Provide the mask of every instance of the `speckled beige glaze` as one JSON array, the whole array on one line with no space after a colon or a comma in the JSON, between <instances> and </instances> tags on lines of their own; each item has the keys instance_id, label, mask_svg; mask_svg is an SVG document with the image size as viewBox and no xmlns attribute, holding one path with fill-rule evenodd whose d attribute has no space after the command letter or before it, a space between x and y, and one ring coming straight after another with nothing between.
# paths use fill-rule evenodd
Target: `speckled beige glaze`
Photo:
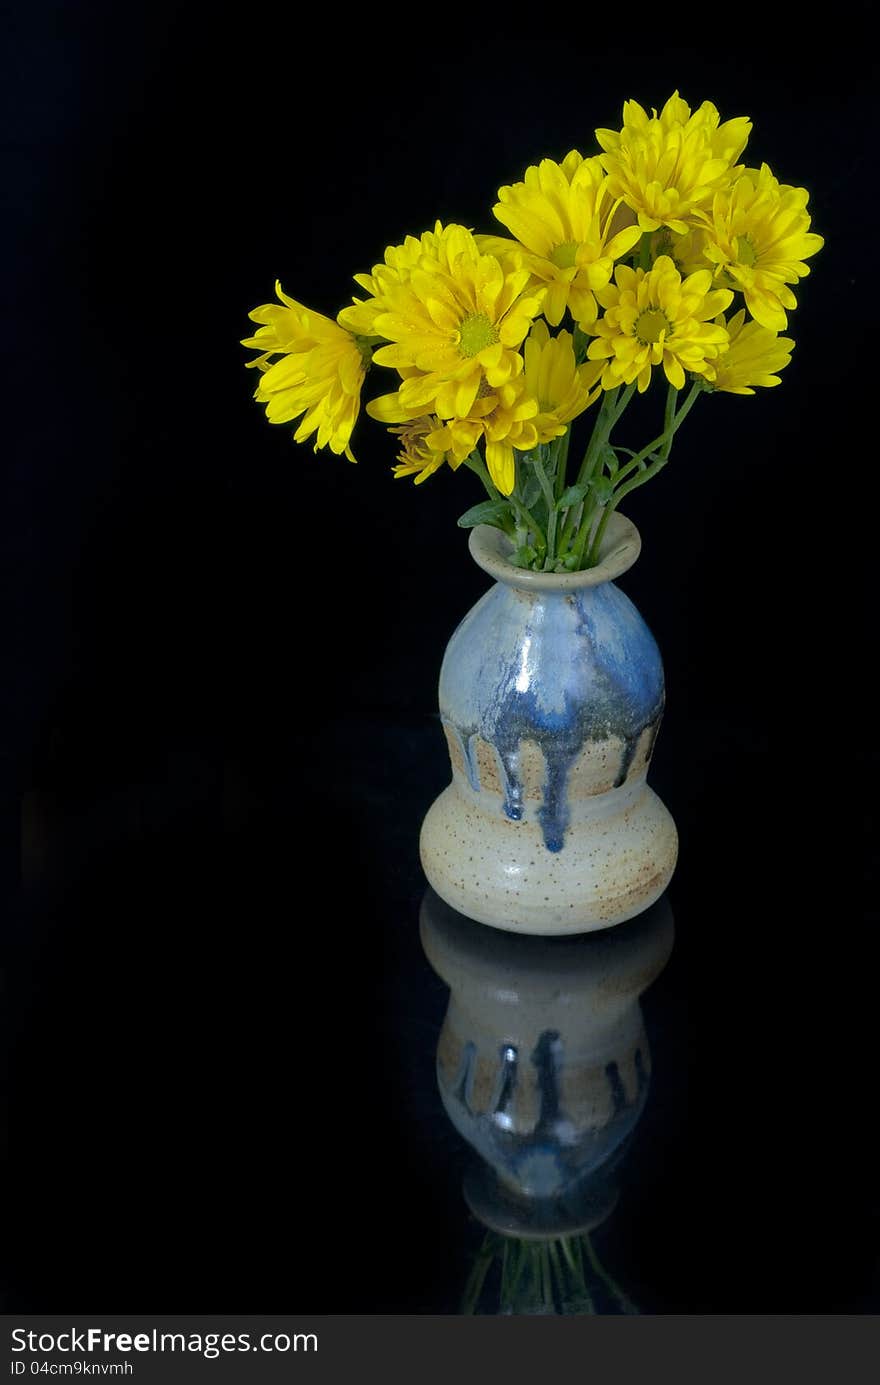
<instances>
[{"instance_id":1,"label":"speckled beige glaze","mask_svg":"<svg viewBox=\"0 0 880 1385\"><path fill-rule=\"evenodd\" d=\"M501 812L500 795L473 794L456 780L436 800L424 822L420 844L422 863L428 880L448 904L477 921L511 931L545 935L575 933L611 926L634 916L659 897L671 877L676 860L677 836L671 815L642 777L601 795L594 812L571 827L564 851L552 854L545 849L540 829L534 821L511 822Z\"/></svg>"},{"instance_id":2,"label":"speckled beige glaze","mask_svg":"<svg viewBox=\"0 0 880 1385\"><path fill-rule=\"evenodd\" d=\"M522 791L522 816L516 821L504 812L504 769L495 746L475 734L469 741L472 774L465 763L466 748L456 727L444 723L452 770L452 782L430 808L422 828L420 848L423 867L431 885L449 905L471 918L499 929L541 935L561 935L605 928L633 917L657 899L672 877L677 855L677 834L670 814L645 780L657 725L647 726L638 737L622 784L618 785L625 745L619 735L587 740L568 773L566 788L569 821L563 850L547 850L539 821L548 769L541 746L525 738L518 744L518 768ZM627 519L615 514L608 528L602 564L586 573L560 575L524 572L511 566L503 557L504 537L496 530L478 529L470 547L476 561L498 581L520 592L558 592L563 596L616 578L634 562L641 548L638 533Z\"/></svg>"}]
</instances>

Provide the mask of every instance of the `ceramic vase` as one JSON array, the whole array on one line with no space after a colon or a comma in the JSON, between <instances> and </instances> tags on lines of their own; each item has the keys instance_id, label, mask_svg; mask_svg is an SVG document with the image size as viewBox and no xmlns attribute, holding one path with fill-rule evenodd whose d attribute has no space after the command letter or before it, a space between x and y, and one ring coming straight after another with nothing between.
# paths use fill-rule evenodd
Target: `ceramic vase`
<instances>
[{"instance_id":1,"label":"ceramic vase","mask_svg":"<svg viewBox=\"0 0 880 1385\"><path fill-rule=\"evenodd\" d=\"M537 573L510 564L510 542L501 531L483 525L471 531L470 550L475 561L495 581L450 637L441 668L438 702L451 760L452 781L433 804L423 824L420 847L424 873L440 897L464 915L497 928L530 934L559 935L604 928L635 916L660 896L674 871L678 837L670 814L647 783L647 772L664 708L664 676L658 648L640 613L614 582L635 562L640 550L639 533L630 521L615 512L608 524L597 567L571 574Z\"/></svg>"}]
</instances>

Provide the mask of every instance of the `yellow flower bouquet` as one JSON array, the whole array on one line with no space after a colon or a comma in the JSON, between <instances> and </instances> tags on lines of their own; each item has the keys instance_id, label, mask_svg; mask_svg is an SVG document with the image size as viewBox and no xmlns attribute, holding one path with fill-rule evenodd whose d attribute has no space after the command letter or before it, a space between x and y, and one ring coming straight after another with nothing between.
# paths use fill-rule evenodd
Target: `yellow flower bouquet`
<instances>
[{"instance_id":1,"label":"yellow flower bouquet","mask_svg":"<svg viewBox=\"0 0 880 1385\"><path fill-rule=\"evenodd\" d=\"M249 315L260 326L243 344L258 349L256 397L273 423L299 422L293 437L349 457L366 373L373 364L395 372L394 389L370 401L365 412L388 427L399 449L393 475L423 482L442 467L466 467L480 477L488 497L461 516L460 526L492 525L508 534L515 566L549 572L573 572L595 566L608 521L622 499L666 466L675 435L701 394L720 391L746 395L777 384L795 343L784 333L797 300L790 286L810 271L805 261L822 247L822 237L811 232L807 190L780 183L765 163L755 170L740 163L752 126L745 116L723 121L708 100L693 112L676 91L658 113L627 100L621 130L596 129L599 152L586 156L573 149L558 163L548 157L526 170L522 182L500 188L493 212L508 235L477 234L459 224L441 225L386 249L383 263L354 278L364 294L331 320L278 290L279 303L260 306ZM630 401L662 376L666 383L665 406L656 436L637 450L611 440ZM572 424L591 410L594 424L577 467L569 462Z\"/></svg>"}]
</instances>

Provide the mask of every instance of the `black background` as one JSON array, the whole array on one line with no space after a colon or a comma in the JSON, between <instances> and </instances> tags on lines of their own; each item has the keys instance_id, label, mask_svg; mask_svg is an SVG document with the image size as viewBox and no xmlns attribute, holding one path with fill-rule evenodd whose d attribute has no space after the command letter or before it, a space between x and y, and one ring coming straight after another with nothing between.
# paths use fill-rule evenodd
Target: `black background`
<instances>
[{"instance_id":1,"label":"black background","mask_svg":"<svg viewBox=\"0 0 880 1385\"><path fill-rule=\"evenodd\" d=\"M623 585L653 629L666 663L668 708L651 777L681 829L681 862L670 893L679 928L673 961L646 1001L658 1074L639 1149L605 1252L647 1310L662 1312L877 1311L876 916L859 902L872 839L873 693L870 513L877 208L869 146L877 128L863 5L838 6L833 34L762 36L760 15L693 48L664 20L549 16L550 37L514 40L502 14L433 15L424 35L405 17L361 11L357 38L339 14L315 31L256 6L234 20L164 5L36 7L7 15L3 181L5 246L3 588L6 611L2 742L7 790L10 1117L8 1307L36 1311L451 1311L466 1271L467 1216L457 1188L463 1153L435 1097L432 1052L446 997L418 950L418 823L448 775L435 702L444 642L485 585L454 519L479 497L470 474L443 472L418 489L391 478L388 439L366 418L354 439L358 465L296 446L255 406L239 340L278 276L288 292L332 316L388 245L444 219L491 231L495 190L542 156L589 149L595 126L618 126L624 98L659 106L672 91L754 119L748 158L811 190L812 226L827 238L790 324L798 345L779 390L700 401L662 478L627 501L644 549Z\"/></svg>"}]
</instances>

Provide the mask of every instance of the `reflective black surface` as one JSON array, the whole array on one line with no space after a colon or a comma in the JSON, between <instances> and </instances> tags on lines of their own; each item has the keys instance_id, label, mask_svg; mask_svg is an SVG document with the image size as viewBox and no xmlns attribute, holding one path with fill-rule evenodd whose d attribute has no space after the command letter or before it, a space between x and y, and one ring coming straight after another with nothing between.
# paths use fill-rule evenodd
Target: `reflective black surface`
<instances>
[{"instance_id":1,"label":"reflective black surface","mask_svg":"<svg viewBox=\"0 0 880 1385\"><path fill-rule=\"evenodd\" d=\"M473 1153L447 1117L438 1089L434 1058L449 994L419 945L419 910L426 890L417 859L418 817L447 773L440 727L428 720L397 727L354 722L326 729L323 757L303 736L272 767L169 758L160 778L108 793L68 778L56 793L34 787L24 800L25 886L13 909L8 991L12 1025L9 1307L22 1309L277 1311L457 1312L487 1232L462 1196ZM771 884L739 868L718 882L701 862L686 813L682 861L670 891L677 937L668 963L641 999L653 1073L643 1108L613 1173L612 1209L590 1232L590 1249L625 1301L643 1312L863 1312L877 1309L877 1225L872 1018L859 1007L855 936L841 924L767 905ZM321 778L329 750L347 773L344 798ZM601 1296L594 1283L593 1310L623 1311ZM500 934L460 921L494 946ZM662 788L674 804L674 776Z\"/></svg>"}]
</instances>

